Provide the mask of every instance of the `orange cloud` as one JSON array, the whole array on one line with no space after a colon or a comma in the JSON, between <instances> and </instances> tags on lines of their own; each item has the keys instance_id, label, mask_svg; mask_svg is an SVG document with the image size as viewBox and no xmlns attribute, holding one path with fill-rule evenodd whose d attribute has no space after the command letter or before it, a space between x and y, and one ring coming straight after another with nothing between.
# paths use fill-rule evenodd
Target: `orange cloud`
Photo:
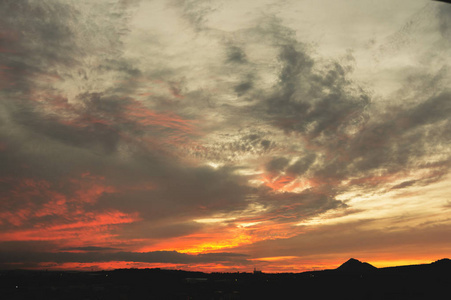
<instances>
[{"instance_id":1,"label":"orange cloud","mask_svg":"<svg viewBox=\"0 0 451 300\"><path fill-rule=\"evenodd\" d=\"M44 180L37 180L30 178L19 180L4 178L3 180L14 186L7 197L1 199L6 206L15 201L21 201L20 209L12 209L0 212L0 224L4 225L9 224L13 226L0 233L0 241L53 241L63 245L103 244L113 241L115 236L113 231L123 224L131 223L141 220L138 213L126 213L113 209L90 211L91 205L97 202L98 198L105 193L117 193L117 189L103 183L104 177L92 175L87 172L78 177L67 180L69 190L64 192L56 190L62 185L57 183L53 184Z\"/></svg>"},{"instance_id":2,"label":"orange cloud","mask_svg":"<svg viewBox=\"0 0 451 300\"><path fill-rule=\"evenodd\" d=\"M292 223L282 224L270 221L265 221L262 217L258 223L248 225L251 219L237 219L230 222L226 227L223 224L209 225L201 232L155 243L150 246L143 246L136 251L143 252L156 251L160 250L173 251L190 254L201 254L219 252L227 250L228 251L260 241L289 238L299 233L299 227L292 226Z\"/></svg>"},{"instance_id":3,"label":"orange cloud","mask_svg":"<svg viewBox=\"0 0 451 300\"><path fill-rule=\"evenodd\" d=\"M169 128L190 134L194 133L194 128L193 123L196 121L184 119L177 115L173 113L158 113L151 110L138 101L134 101L126 107L126 111L125 113L128 118L134 120L141 125L146 126L159 126Z\"/></svg>"},{"instance_id":4,"label":"orange cloud","mask_svg":"<svg viewBox=\"0 0 451 300\"><path fill-rule=\"evenodd\" d=\"M70 214L66 216L65 223L61 224L57 223L53 224L39 223L35 224L33 229L18 229L0 233L0 241L40 241L44 240L53 241L60 241L65 244L76 245L83 245L83 242L94 243L98 244L102 241L115 236L110 231L115 228L113 225L117 225L135 222L139 220L138 214L127 214L114 210L106 212L98 213L89 212Z\"/></svg>"}]
</instances>

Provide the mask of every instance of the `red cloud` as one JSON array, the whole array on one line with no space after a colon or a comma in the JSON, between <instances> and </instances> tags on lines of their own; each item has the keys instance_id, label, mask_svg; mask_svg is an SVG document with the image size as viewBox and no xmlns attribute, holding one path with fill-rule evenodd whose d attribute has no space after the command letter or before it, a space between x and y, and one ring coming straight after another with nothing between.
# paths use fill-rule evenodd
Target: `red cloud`
<instances>
[{"instance_id":1,"label":"red cloud","mask_svg":"<svg viewBox=\"0 0 451 300\"><path fill-rule=\"evenodd\" d=\"M92 205L96 203L99 197L107 193L114 193L118 192L117 188L107 185L104 177L91 175L90 173L84 173L80 177L67 180L65 184L27 178L19 180L4 177L1 181L12 186L7 196L0 197L0 201L7 210L0 212L0 223L4 228L0 234L0 241L52 241L66 245L102 244L112 240L116 234L112 233L122 224L131 223L140 220L138 213L125 213L114 209L92 210ZM60 188L65 185L65 189Z\"/></svg>"}]
</instances>

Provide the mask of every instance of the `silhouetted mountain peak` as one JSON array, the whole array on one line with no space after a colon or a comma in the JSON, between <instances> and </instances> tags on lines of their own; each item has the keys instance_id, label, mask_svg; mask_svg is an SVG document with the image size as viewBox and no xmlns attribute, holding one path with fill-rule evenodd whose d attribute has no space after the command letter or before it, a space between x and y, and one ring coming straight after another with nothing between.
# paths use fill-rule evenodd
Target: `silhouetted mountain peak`
<instances>
[{"instance_id":1,"label":"silhouetted mountain peak","mask_svg":"<svg viewBox=\"0 0 451 300\"><path fill-rule=\"evenodd\" d=\"M346 272L364 272L373 271L377 269L377 268L368 263L364 262L360 262L359 260L352 258L351 258L335 270Z\"/></svg>"},{"instance_id":2,"label":"silhouetted mountain peak","mask_svg":"<svg viewBox=\"0 0 451 300\"><path fill-rule=\"evenodd\" d=\"M353 258L351 258L343 264L341 265L345 265L345 264L349 265L353 264L351 265L359 265L363 263L358 260Z\"/></svg>"}]
</instances>

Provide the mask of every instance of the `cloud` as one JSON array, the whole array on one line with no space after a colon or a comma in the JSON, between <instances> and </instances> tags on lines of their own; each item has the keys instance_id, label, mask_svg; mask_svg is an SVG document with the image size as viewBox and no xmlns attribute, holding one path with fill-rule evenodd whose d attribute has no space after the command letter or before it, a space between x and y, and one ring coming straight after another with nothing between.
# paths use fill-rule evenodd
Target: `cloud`
<instances>
[{"instance_id":1,"label":"cloud","mask_svg":"<svg viewBox=\"0 0 451 300\"><path fill-rule=\"evenodd\" d=\"M196 264L219 262L234 260L240 263L246 263L246 259L247 255L234 253L214 253L193 255L189 254L179 253L175 251L159 251L139 253L137 252L129 252L93 251L90 250L82 252L58 252L54 253L44 252L8 252L2 251L0 263L3 267L9 264L20 263L26 266L46 262L51 262L61 264L71 262L91 263L98 262L123 261L128 262L158 263L189 264L198 263Z\"/></svg>"},{"instance_id":2,"label":"cloud","mask_svg":"<svg viewBox=\"0 0 451 300\"><path fill-rule=\"evenodd\" d=\"M59 249L62 251L81 251L88 252L99 251L103 251L118 250L117 248L107 247L85 246L87 247L72 247Z\"/></svg>"},{"instance_id":3,"label":"cloud","mask_svg":"<svg viewBox=\"0 0 451 300\"><path fill-rule=\"evenodd\" d=\"M445 39L449 37L450 33L449 15L451 14L451 10L449 6L450 5L441 5L439 8L438 17L439 15L439 24L440 32Z\"/></svg>"},{"instance_id":4,"label":"cloud","mask_svg":"<svg viewBox=\"0 0 451 300\"><path fill-rule=\"evenodd\" d=\"M341 201L335 199L333 192L321 189L307 189L300 193L287 192L281 193L276 193L268 191L260 195L259 202L267 207L266 211L260 216L261 220L275 220L281 222L297 222L302 219L306 219L333 209L345 208L346 204Z\"/></svg>"},{"instance_id":5,"label":"cloud","mask_svg":"<svg viewBox=\"0 0 451 300\"><path fill-rule=\"evenodd\" d=\"M290 174L296 174L301 175L305 173L315 161L316 157L316 155L312 153L310 153L299 159L293 164L288 167L287 172Z\"/></svg>"},{"instance_id":6,"label":"cloud","mask_svg":"<svg viewBox=\"0 0 451 300\"><path fill-rule=\"evenodd\" d=\"M231 46L228 50L226 63L227 62L229 63L240 64L247 63L247 60L246 55L244 50L236 46Z\"/></svg>"},{"instance_id":7,"label":"cloud","mask_svg":"<svg viewBox=\"0 0 451 300\"><path fill-rule=\"evenodd\" d=\"M274 158L266 164L266 170L270 172L283 170L289 163L289 161L287 158L283 157L276 157L278 158Z\"/></svg>"},{"instance_id":8,"label":"cloud","mask_svg":"<svg viewBox=\"0 0 451 300\"><path fill-rule=\"evenodd\" d=\"M443 224L439 226L429 226L425 228L408 228L389 231L375 228L369 229L368 225L377 220L363 220L355 222L313 228L295 236L281 240L273 240L261 241L249 246L242 247L242 251L245 251L257 257L268 257L278 255L286 255L295 253L306 260L321 257L332 257L339 261L339 257L347 258L350 255L358 255L380 259L378 253L382 253L382 260L388 251L392 257L401 260L416 254L420 257L431 257L428 259L434 259L434 254L430 255L429 249L436 249L441 255L446 256L446 248L449 243L449 239L444 238L443 234L449 229L449 225ZM427 251L418 251L418 244L426 245Z\"/></svg>"},{"instance_id":9,"label":"cloud","mask_svg":"<svg viewBox=\"0 0 451 300\"><path fill-rule=\"evenodd\" d=\"M392 187L392 189L400 189L408 187L413 185L418 181L414 180L409 180L411 181L405 181L399 184Z\"/></svg>"}]
</instances>

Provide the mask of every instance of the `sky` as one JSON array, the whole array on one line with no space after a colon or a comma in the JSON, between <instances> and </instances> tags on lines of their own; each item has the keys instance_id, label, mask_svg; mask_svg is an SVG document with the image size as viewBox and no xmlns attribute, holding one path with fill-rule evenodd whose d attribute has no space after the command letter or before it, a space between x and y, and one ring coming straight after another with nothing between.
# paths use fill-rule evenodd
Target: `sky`
<instances>
[{"instance_id":1,"label":"sky","mask_svg":"<svg viewBox=\"0 0 451 300\"><path fill-rule=\"evenodd\" d=\"M451 244L451 70L451 4L425 0L109 0L1 0L0 5L0 269L101 270L119 268L161 268L216 272L251 272L254 268L267 272L294 272L334 268L352 257L379 267L430 262L450 256Z\"/></svg>"}]
</instances>

